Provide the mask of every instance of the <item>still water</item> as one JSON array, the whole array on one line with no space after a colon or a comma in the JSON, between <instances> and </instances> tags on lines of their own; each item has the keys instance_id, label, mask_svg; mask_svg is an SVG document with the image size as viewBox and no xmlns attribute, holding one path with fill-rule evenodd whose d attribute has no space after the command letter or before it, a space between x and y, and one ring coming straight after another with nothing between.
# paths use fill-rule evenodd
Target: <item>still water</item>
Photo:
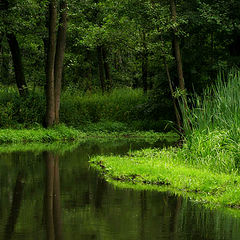
<instances>
[{"instance_id":1,"label":"still water","mask_svg":"<svg viewBox=\"0 0 240 240\"><path fill-rule=\"evenodd\" d=\"M186 199L165 193L116 189L98 176L96 172L89 168L88 161L89 157L95 154L124 154L130 149L141 149L150 145L143 142L121 141L117 143L84 143L73 151L69 151L59 156L50 152L37 153L32 152L4 154L0 155L0 240L26 240L30 239L41 240L78 240L162 240L166 239L179 240L201 240L240 239L240 219L231 217L220 210L209 210L200 205Z\"/></svg>"}]
</instances>

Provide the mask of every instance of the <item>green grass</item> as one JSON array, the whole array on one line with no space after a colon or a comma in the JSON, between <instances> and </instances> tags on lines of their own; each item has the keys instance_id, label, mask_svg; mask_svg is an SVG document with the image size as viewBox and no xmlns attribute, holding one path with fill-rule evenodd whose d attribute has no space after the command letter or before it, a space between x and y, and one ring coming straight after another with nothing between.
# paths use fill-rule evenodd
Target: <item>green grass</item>
<instances>
[{"instance_id":1,"label":"green grass","mask_svg":"<svg viewBox=\"0 0 240 240\"><path fill-rule=\"evenodd\" d=\"M193 132L197 131L206 133L207 131L211 132L217 130L227 130L230 138L235 142L238 143L240 138L240 100L239 96L240 86L240 71L232 69L226 77L224 74L219 74L217 81L215 85L208 88L204 91L202 96L194 95L190 98L189 103L190 108L185 109L182 105L182 111L184 123L184 130L187 138L190 138Z\"/></svg>"},{"instance_id":2,"label":"green grass","mask_svg":"<svg viewBox=\"0 0 240 240\"><path fill-rule=\"evenodd\" d=\"M62 124L54 127L50 129L46 129L41 127L30 129L0 129L0 152L25 151L36 149L47 149L50 145L50 149L59 148L54 146L62 145L67 145L71 142L71 145L77 145L82 142L91 141L105 142L112 141L119 141L120 139L143 140L152 143L162 140L173 142L178 141L179 137L176 133L172 132L166 133L159 133L151 131L139 131L129 130L126 125L121 123L107 122L105 123L101 122L101 123L85 125L85 127L81 129L77 129L63 125Z\"/></svg>"},{"instance_id":3,"label":"green grass","mask_svg":"<svg viewBox=\"0 0 240 240\"><path fill-rule=\"evenodd\" d=\"M157 150L155 149L147 149L135 152L123 157L117 156L99 156L91 158L91 166L98 170L110 181L118 185L117 181L131 183L136 187L147 186L147 189L154 190L158 188L165 191L168 190L175 192L181 192L182 195L190 196L198 201L212 203L210 204L221 206L240 207L240 176L234 173L230 174L213 172L203 167L201 168L195 168L184 163L179 160L179 154L180 154L176 148Z\"/></svg>"},{"instance_id":4,"label":"green grass","mask_svg":"<svg viewBox=\"0 0 240 240\"><path fill-rule=\"evenodd\" d=\"M21 143L34 142L46 142L67 141L71 141L76 140L80 138L85 138L86 134L77 130L63 125L58 125L60 126L55 126L54 128L48 129L41 128L31 129L0 129L0 142L1 144L6 143L18 143L23 142Z\"/></svg>"}]
</instances>

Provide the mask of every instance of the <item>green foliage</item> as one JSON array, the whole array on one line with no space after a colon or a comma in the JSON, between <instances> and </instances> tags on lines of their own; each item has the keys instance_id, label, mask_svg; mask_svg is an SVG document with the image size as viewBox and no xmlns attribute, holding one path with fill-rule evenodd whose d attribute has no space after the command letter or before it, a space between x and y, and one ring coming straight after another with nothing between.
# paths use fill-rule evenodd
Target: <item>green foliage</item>
<instances>
[{"instance_id":1,"label":"green foliage","mask_svg":"<svg viewBox=\"0 0 240 240\"><path fill-rule=\"evenodd\" d=\"M31 91L29 95L25 97L20 97L14 88L3 88L3 90L0 90L0 127L16 127L20 124L25 127L42 124L45 111L45 98L42 92L38 91Z\"/></svg>"}]
</instances>

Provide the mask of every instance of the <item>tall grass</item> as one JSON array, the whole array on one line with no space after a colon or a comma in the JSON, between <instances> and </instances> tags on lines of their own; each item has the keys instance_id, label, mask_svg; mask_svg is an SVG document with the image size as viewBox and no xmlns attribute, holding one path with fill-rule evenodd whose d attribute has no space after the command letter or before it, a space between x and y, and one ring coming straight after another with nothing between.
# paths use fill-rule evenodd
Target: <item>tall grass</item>
<instances>
[{"instance_id":1,"label":"tall grass","mask_svg":"<svg viewBox=\"0 0 240 240\"><path fill-rule=\"evenodd\" d=\"M222 74L219 74L216 85L208 88L204 91L202 96L194 95L190 101L191 109L190 108L185 111L182 111L183 115L184 125L184 129L187 135L193 131L197 130L200 131L204 131L208 130L210 131L218 129L219 130L229 130L231 133L231 137L236 140L239 140L240 134L240 99L239 95L240 91L240 71L232 70L226 77Z\"/></svg>"},{"instance_id":2,"label":"tall grass","mask_svg":"<svg viewBox=\"0 0 240 240\"><path fill-rule=\"evenodd\" d=\"M221 172L225 172L238 171L240 163L240 146L239 142L240 138L240 99L239 95L240 89L240 71L235 70L231 70L228 75L220 74L219 75L215 86L205 89L202 96L195 95L190 99L188 108L187 109L182 106L183 124L186 140L184 147L186 150L186 160L196 165L204 165Z\"/></svg>"}]
</instances>

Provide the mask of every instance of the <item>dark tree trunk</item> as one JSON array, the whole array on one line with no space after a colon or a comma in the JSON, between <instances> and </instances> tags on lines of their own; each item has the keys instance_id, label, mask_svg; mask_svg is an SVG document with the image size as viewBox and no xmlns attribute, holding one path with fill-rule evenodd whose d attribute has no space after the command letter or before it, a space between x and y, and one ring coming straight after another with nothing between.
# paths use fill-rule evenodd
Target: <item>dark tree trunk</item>
<instances>
[{"instance_id":1,"label":"dark tree trunk","mask_svg":"<svg viewBox=\"0 0 240 240\"><path fill-rule=\"evenodd\" d=\"M54 89L54 66L55 62L56 44L56 31L57 11L56 0L51 0L49 4L49 34L48 49L47 56L46 77L46 104L47 102L46 111L46 117L45 121L47 127L51 127L54 124L55 120L55 110Z\"/></svg>"},{"instance_id":2,"label":"dark tree trunk","mask_svg":"<svg viewBox=\"0 0 240 240\"><path fill-rule=\"evenodd\" d=\"M103 94L105 91L105 86L104 71L103 59L102 54L102 47L100 46L98 46L97 49L98 62L99 72L99 77L102 91Z\"/></svg>"},{"instance_id":3,"label":"dark tree trunk","mask_svg":"<svg viewBox=\"0 0 240 240\"><path fill-rule=\"evenodd\" d=\"M174 96L174 92L172 84L171 77L169 71L168 65L166 61L166 59L164 56L164 63L165 67L168 80L170 90L173 103L174 109L175 114L178 127L179 132L182 132L182 128L181 119L178 109L176 99Z\"/></svg>"},{"instance_id":4,"label":"dark tree trunk","mask_svg":"<svg viewBox=\"0 0 240 240\"><path fill-rule=\"evenodd\" d=\"M66 39L67 19L67 2L64 0L62 0L60 6L60 18L58 31L58 35L56 48L55 65L55 87L55 123L58 124L59 122L60 99L61 94L62 78L63 66L64 56L66 43Z\"/></svg>"},{"instance_id":5,"label":"dark tree trunk","mask_svg":"<svg viewBox=\"0 0 240 240\"><path fill-rule=\"evenodd\" d=\"M175 53L175 57L177 66L178 77L179 81L179 87L181 90L185 90L185 87L183 73L182 64L181 55L180 51L179 40L176 33L177 33L177 29L176 28L174 29L173 44ZM172 18L175 23L176 21L176 15L177 17L176 9L175 0L170 0L170 6Z\"/></svg>"},{"instance_id":6,"label":"dark tree trunk","mask_svg":"<svg viewBox=\"0 0 240 240\"><path fill-rule=\"evenodd\" d=\"M147 33L143 32L143 45L142 62L142 81L144 93L146 93L148 88L148 84L147 80L148 76L148 56L146 42L146 34Z\"/></svg>"},{"instance_id":7,"label":"dark tree trunk","mask_svg":"<svg viewBox=\"0 0 240 240\"><path fill-rule=\"evenodd\" d=\"M148 74L148 65L147 56L145 55L143 55L142 60L142 80L144 93L146 93L148 88L147 78Z\"/></svg>"},{"instance_id":8,"label":"dark tree trunk","mask_svg":"<svg viewBox=\"0 0 240 240\"><path fill-rule=\"evenodd\" d=\"M107 51L105 47L102 47L102 52L104 67L105 74L106 80L106 86L107 90L110 90L112 87L112 80L111 76L110 69L107 57Z\"/></svg>"},{"instance_id":9,"label":"dark tree trunk","mask_svg":"<svg viewBox=\"0 0 240 240\"><path fill-rule=\"evenodd\" d=\"M16 83L19 91L19 93L21 96L26 95L28 91L26 82L25 81L24 71L23 67L21 54L18 42L15 35L12 33L8 34L7 33L7 38L12 56L15 74Z\"/></svg>"}]
</instances>

